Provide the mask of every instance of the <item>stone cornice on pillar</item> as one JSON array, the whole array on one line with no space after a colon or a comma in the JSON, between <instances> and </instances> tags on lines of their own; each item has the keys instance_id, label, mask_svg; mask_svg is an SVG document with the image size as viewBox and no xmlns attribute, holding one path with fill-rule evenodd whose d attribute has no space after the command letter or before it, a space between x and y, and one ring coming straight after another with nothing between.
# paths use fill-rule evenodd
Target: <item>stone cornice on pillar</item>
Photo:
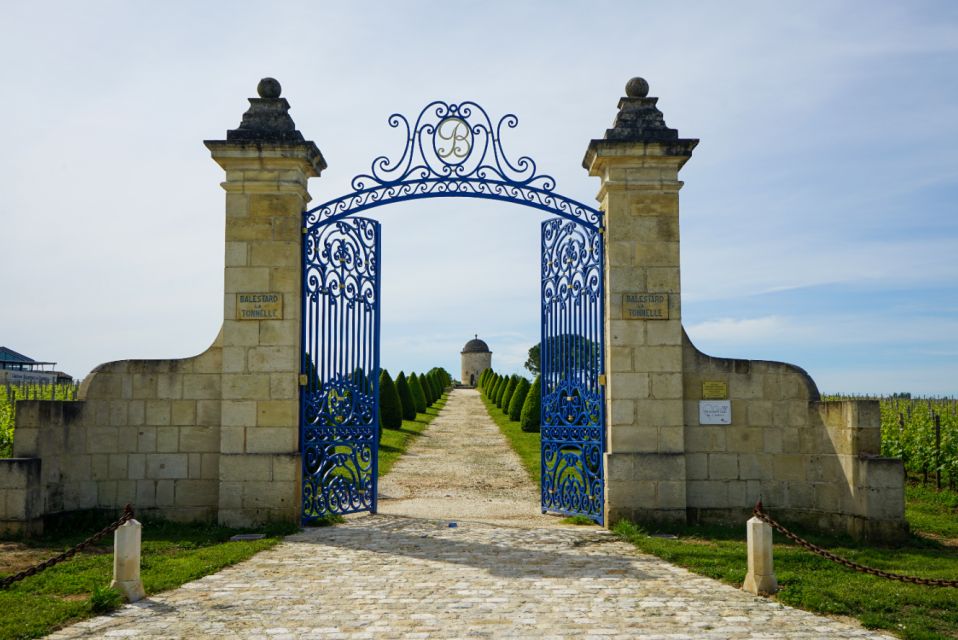
<instances>
[{"instance_id":1,"label":"stone cornice on pillar","mask_svg":"<svg viewBox=\"0 0 958 640\"><path fill-rule=\"evenodd\" d=\"M227 131L226 140L208 140L203 142L211 152L213 158L227 173L227 181L224 186L236 182L249 184L261 181L284 187L283 183L290 182L287 187L306 189L306 179L320 176L327 164L316 144L305 139L288 113L290 106L287 100L280 97L281 87L275 79L263 78L257 88L260 98L249 98L250 108L243 116L242 121L237 129ZM232 172L243 172L237 175Z\"/></svg>"},{"instance_id":2,"label":"stone cornice on pillar","mask_svg":"<svg viewBox=\"0 0 958 640\"><path fill-rule=\"evenodd\" d=\"M582 163L592 176L603 178L602 192L598 195L600 200L605 191L619 188L669 190L679 190L683 184L675 178L678 172L691 156L693 150L698 143L698 139L679 138L678 131L667 127L663 115L656 106L658 98L648 98L648 83L640 78L633 78L626 85L627 96L620 99L618 106L619 110L612 128L606 130L604 137L590 142Z\"/></svg>"}]
</instances>

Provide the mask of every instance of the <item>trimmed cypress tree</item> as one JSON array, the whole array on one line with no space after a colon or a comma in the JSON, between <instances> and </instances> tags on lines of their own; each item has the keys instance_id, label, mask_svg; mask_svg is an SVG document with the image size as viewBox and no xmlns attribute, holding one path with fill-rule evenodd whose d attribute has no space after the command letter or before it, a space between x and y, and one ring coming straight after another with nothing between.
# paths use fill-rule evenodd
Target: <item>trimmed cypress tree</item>
<instances>
[{"instance_id":1,"label":"trimmed cypress tree","mask_svg":"<svg viewBox=\"0 0 958 640\"><path fill-rule=\"evenodd\" d=\"M496 390L501 380L501 376L495 373L490 382L486 396L488 400L494 402Z\"/></svg>"},{"instance_id":2,"label":"trimmed cypress tree","mask_svg":"<svg viewBox=\"0 0 958 640\"><path fill-rule=\"evenodd\" d=\"M503 394L500 405L504 413L508 413L509 403L518 383L519 376L515 375L510 376L509 382Z\"/></svg>"},{"instance_id":3,"label":"trimmed cypress tree","mask_svg":"<svg viewBox=\"0 0 958 640\"><path fill-rule=\"evenodd\" d=\"M402 404L395 384L390 375L386 369L382 369L379 382L380 390L380 420L383 427L391 429L397 429L401 428L402 422Z\"/></svg>"},{"instance_id":4,"label":"trimmed cypress tree","mask_svg":"<svg viewBox=\"0 0 958 640\"><path fill-rule=\"evenodd\" d=\"M509 418L513 421L520 421L523 406L530 389L530 382L525 378L521 376L510 401L508 411Z\"/></svg>"},{"instance_id":5,"label":"trimmed cypress tree","mask_svg":"<svg viewBox=\"0 0 958 640\"><path fill-rule=\"evenodd\" d=\"M496 380L496 374L490 370L490 373L487 377L482 389L482 393L484 397L488 398L491 391L495 384Z\"/></svg>"},{"instance_id":6,"label":"trimmed cypress tree","mask_svg":"<svg viewBox=\"0 0 958 640\"><path fill-rule=\"evenodd\" d=\"M402 406L402 416L404 420L415 420L417 412L414 400L405 374L401 371L396 380L396 387Z\"/></svg>"},{"instance_id":7,"label":"trimmed cypress tree","mask_svg":"<svg viewBox=\"0 0 958 640\"><path fill-rule=\"evenodd\" d=\"M484 369L480 376L479 385L479 389L484 389L487 381L488 381L489 375L491 370L487 368L488 369Z\"/></svg>"},{"instance_id":8,"label":"trimmed cypress tree","mask_svg":"<svg viewBox=\"0 0 958 640\"><path fill-rule=\"evenodd\" d=\"M530 387L529 391L523 404L520 417L520 422L521 430L527 432L538 432L540 428L541 383L539 374L537 375Z\"/></svg>"},{"instance_id":9,"label":"trimmed cypress tree","mask_svg":"<svg viewBox=\"0 0 958 640\"><path fill-rule=\"evenodd\" d=\"M506 386L508 382L508 378L500 374L499 382L498 382L494 391L494 395L489 399L498 406L498 400L501 396L504 391Z\"/></svg>"},{"instance_id":10,"label":"trimmed cypress tree","mask_svg":"<svg viewBox=\"0 0 958 640\"><path fill-rule=\"evenodd\" d=\"M497 407L501 408L502 404L502 399L505 392L511 379L511 376L504 376L496 392L496 397L495 395L494 402Z\"/></svg>"},{"instance_id":11,"label":"trimmed cypress tree","mask_svg":"<svg viewBox=\"0 0 958 640\"><path fill-rule=\"evenodd\" d=\"M420 380L425 396L427 406L431 406L435 402L434 390L428 373L425 373L420 376Z\"/></svg>"},{"instance_id":12,"label":"trimmed cypress tree","mask_svg":"<svg viewBox=\"0 0 958 640\"><path fill-rule=\"evenodd\" d=\"M424 413L427 406L423 388L416 373L412 372L409 377L408 381L415 408L417 413Z\"/></svg>"}]
</instances>

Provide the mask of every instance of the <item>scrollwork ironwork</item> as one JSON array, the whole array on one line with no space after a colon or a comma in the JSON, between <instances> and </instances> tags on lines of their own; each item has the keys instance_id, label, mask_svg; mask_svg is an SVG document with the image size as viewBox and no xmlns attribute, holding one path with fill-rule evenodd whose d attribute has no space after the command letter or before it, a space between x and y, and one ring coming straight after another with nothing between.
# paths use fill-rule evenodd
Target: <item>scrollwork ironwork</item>
<instances>
[{"instance_id":1,"label":"scrollwork ironwork","mask_svg":"<svg viewBox=\"0 0 958 640\"><path fill-rule=\"evenodd\" d=\"M585 516L603 522L604 393L598 378L602 368L603 322L603 250L601 233L582 225L559 218L545 221L542 226L541 292L542 296L542 339L540 350L541 382L542 510Z\"/></svg>"},{"instance_id":2,"label":"scrollwork ironwork","mask_svg":"<svg viewBox=\"0 0 958 640\"><path fill-rule=\"evenodd\" d=\"M303 244L303 367L305 383L301 391L301 442L303 477L303 521L308 521L327 515L375 509L378 438L379 222L355 217L319 225L307 231Z\"/></svg>"},{"instance_id":3,"label":"scrollwork ironwork","mask_svg":"<svg viewBox=\"0 0 958 640\"><path fill-rule=\"evenodd\" d=\"M375 157L368 171L352 178L351 192L304 212L303 273L303 371L306 384L301 394L304 521L330 513L345 513L376 508L376 484L378 409L379 227L377 222L352 216L367 209L408 200L443 197L481 198L519 204L560 216L542 224L542 509L585 516L603 522L604 395L600 382L603 342L603 215L601 211L555 192L555 178L538 172L536 162L526 155L513 159L503 150L502 133L517 126L518 118L510 113L494 122L478 103L433 101L412 121L399 113L389 116L389 126L404 131L405 145L399 158Z\"/></svg>"},{"instance_id":4,"label":"scrollwork ironwork","mask_svg":"<svg viewBox=\"0 0 958 640\"><path fill-rule=\"evenodd\" d=\"M503 150L502 131L517 127L518 118L510 113L494 123L482 106L470 101L455 103L434 100L420 112L413 123L402 114L392 114L388 119L389 126L404 130L405 146L400 157L391 161L385 154L374 159L369 172L357 175L351 181L352 192L324 203L306 212L303 224L307 228L385 204L414 199L442 197L473 197L517 203L561 216L592 228L601 227L602 213L594 208L555 192L556 180L550 175L538 173L535 161L526 155L513 161Z\"/></svg>"}]
</instances>

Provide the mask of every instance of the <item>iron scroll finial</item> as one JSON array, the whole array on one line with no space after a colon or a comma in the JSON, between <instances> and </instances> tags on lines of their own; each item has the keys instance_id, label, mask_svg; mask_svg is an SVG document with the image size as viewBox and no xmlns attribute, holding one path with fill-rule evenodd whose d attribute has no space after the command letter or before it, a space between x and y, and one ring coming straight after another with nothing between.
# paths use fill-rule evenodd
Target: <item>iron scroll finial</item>
<instances>
[{"instance_id":1,"label":"iron scroll finial","mask_svg":"<svg viewBox=\"0 0 958 640\"><path fill-rule=\"evenodd\" d=\"M413 123L402 114L394 113L387 119L391 127L405 129L406 146L400 158L394 160L381 155L372 162L370 173L355 176L352 186L357 190L398 184L412 180L445 179L467 180L472 179L497 180L509 185L537 187L551 192L556 183L552 176L537 173L536 163L529 156L522 156L514 161L509 159L503 148L501 139L503 130L517 127L518 119L514 114L506 114L496 124L481 106L471 101L459 102L432 101L422 110Z\"/></svg>"},{"instance_id":2,"label":"iron scroll finial","mask_svg":"<svg viewBox=\"0 0 958 640\"><path fill-rule=\"evenodd\" d=\"M387 118L390 127L403 130L405 144L398 157L378 156L372 161L368 172L356 175L351 181L352 192L328 201L305 212L303 226L308 229L340 219L361 211L392 202L437 197L472 197L511 202L542 210L596 229L601 227L602 213L595 208L555 192L556 182L553 176L538 172L536 162L526 154L513 159L505 152L502 141L504 133L518 125L518 116L508 114L494 121L478 103L472 101L450 102L436 100L426 105L414 119L395 112Z\"/></svg>"}]
</instances>

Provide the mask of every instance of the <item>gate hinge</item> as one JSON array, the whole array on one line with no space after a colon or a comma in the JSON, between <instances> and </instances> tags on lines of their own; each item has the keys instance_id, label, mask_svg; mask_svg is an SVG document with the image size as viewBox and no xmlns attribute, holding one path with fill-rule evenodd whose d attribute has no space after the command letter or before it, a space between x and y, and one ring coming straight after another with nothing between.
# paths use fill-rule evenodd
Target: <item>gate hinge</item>
<instances>
[{"instance_id":1,"label":"gate hinge","mask_svg":"<svg viewBox=\"0 0 958 640\"><path fill-rule=\"evenodd\" d=\"M302 386L307 386L308 384L308 376L305 374L300 374L299 377L299 385Z\"/></svg>"},{"instance_id":2,"label":"gate hinge","mask_svg":"<svg viewBox=\"0 0 958 640\"><path fill-rule=\"evenodd\" d=\"M598 384L601 386L606 386L607 382L607 379L605 374L600 374L598 377Z\"/></svg>"},{"instance_id":3,"label":"gate hinge","mask_svg":"<svg viewBox=\"0 0 958 640\"><path fill-rule=\"evenodd\" d=\"M308 233L308 229L305 227L303 227L301 228L301 232L304 236L305 235Z\"/></svg>"}]
</instances>

